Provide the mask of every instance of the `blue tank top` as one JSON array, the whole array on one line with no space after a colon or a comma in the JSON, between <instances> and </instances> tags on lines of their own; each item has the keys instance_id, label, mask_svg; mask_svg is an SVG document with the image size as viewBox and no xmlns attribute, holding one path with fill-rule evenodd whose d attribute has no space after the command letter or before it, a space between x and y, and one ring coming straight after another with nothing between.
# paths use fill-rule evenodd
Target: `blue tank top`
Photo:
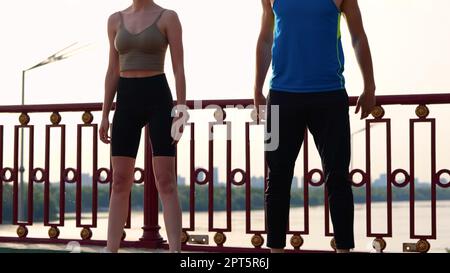
<instances>
[{"instance_id":1,"label":"blue tank top","mask_svg":"<svg viewBox=\"0 0 450 273\"><path fill-rule=\"evenodd\" d=\"M272 51L272 65L273 75L271 81L271 89L275 91L302 93L333 91L345 88L344 69L344 55L341 42L340 23L341 13L333 0L275 0L273 8L275 17L274 41Z\"/></svg>"}]
</instances>

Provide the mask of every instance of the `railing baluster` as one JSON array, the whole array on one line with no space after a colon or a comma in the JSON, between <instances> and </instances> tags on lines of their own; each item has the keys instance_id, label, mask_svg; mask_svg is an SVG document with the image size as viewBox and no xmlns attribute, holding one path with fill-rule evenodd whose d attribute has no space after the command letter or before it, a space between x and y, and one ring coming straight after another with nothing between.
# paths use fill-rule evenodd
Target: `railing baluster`
<instances>
[{"instance_id":1,"label":"railing baluster","mask_svg":"<svg viewBox=\"0 0 450 273\"><path fill-rule=\"evenodd\" d=\"M92 124L93 118L93 114L89 111L85 111L82 116L82 120L84 124L77 124L77 168L76 191L76 226L83 228L80 235L83 240L90 240L93 234L91 228L97 227L97 205L98 193L97 188L98 184L95 175L97 172L98 138L97 132L98 126L97 124ZM82 191L83 187L82 182L82 138L83 128L90 128L93 130L92 149L92 159L93 157L92 168L93 177L92 180L92 202L91 215L92 219L90 224L84 224L81 222L82 216Z\"/></svg>"},{"instance_id":2,"label":"railing baluster","mask_svg":"<svg viewBox=\"0 0 450 273\"><path fill-rule=\"evenodd\" d=\"M244 172L241 170L235 169L237 170L232 171L232 175L231 177L233 185L240 186L245 185L246 205L245 204L246 210L246 231L248 234L253 233L261 233L261 231L252 230L251 225L251 192L250 169L250 123L246 122L245 125L245 142L246 146L245 151L245 155L246 168ZM235 180L235 174L240 171L243 179L240 183Z\"/></svg>"},{"instance_id":3,"label":"railing baluster","mask_svg":"<svg viewBox=\"0 0 450 273\"><path fill-rule=\"evenodd\" d=\"M196 173L195 168L195 124L193 123L189 123L190 130L191 134L190 145L190 205L189 210L190 214L190 224L189 228L185 229L187 231L194 231L195 229L195 187L197 178L195 174Z\"/></svg>"},{"instance_id":4,"label":"railing baluster","mask_svg":"<svg viewBox=\"0 0 450 273\"><path fill-rule=\"evenodd\" d=\"M34 163L34 126L30 124L29 128L30 132L29 151L29 163L28 170L29 168L28 177L28 209L28 218L26 222L27 225L32 225L33 223L34 200L34 181L33 177Z\"/></svg>"},{"instance_id":5,"label":"railing baluster","mask_svg":"<svg viewBox=\"0 0 450 273\"><path fill-rule=\"evenodd\" d=\"M215 115L216 121L208 123L209 132L208 151L208 179L209 183L208 188L208 230L211 231L220 233L229 232L231 231L231 180L228 184L229 177L231 170L231 145L231 141L230 143L228 137L231 133L231 123L223 121L225 114L223 109L220 108L216 110ZM214 181L214 161L214 125L225 125L227 132L227 164L226 168L227 172L226 193L226 224L225 228L216 228L214 225Z\"/></svg>"},{"instance_id":6,"label":"railing baluster","mask_svg":"<svg viewBox=\"0 0 450 273\"><path fill-rule=\"evenodd\" d=\"M98 182L97 180L93 178L92 183L92 188L93 186L92 193L92 225L94 228L97 227L98 209ZM96 172L97 172L98 168L98 127L97 123L92 125L93 133L93 146L92 154L93 160L92 167L92 171L93 177Z\"/></svg>"},{"instance_id":7,"label":"railing baluster","mask_svg":"<svg viewBox=\"0 0 450 273\"><path fill-rule=\"evenodd\" d=\"M232 160L231 161L232 155L232 150L231 129L231 123L227 121L226 123L225 121L227 128L227 133L226 166L226 203L227 225L226 227L228 231L231 231L232 225L232 182L231 178Z\"/></svg>"},{"instance_id":8,"label":"railing baluster","mask_svg":"<svg viewBox=\"0 0 450 273\"><path fill-rule=\"evenodd\" d=\"M305 235L309 234L309 187L310 181L308 177L309 169L309 158L308 154L309 150L308 143L308 132L306 129L305 131L303 147L303 165L304 163L303 172L303 178L304 180L303 185L304 207L304 228L303 232L300 232L300 234L305 234Z\"/></svg>"},{"instance_id":9,"label":"railing baluster","mask_svg":"<svg viewBox=\"0 0 450 273\"><path fill-rule=\"evenodd\" d=\"M436 239L436 183L434 182L434 178L436 171L436 121L432 118L427 118L429 114L428 108L424 105L419 105L416 109L416 114L419 119L410 119L410 216L410 239L419 239L416 251L421 252L428 252L430 247L428 240L431 239ZM431 234L427 235L422 234L422 235L416 233L415 226L415 153L415 125L421 123L430 123L431 143Z\"/></svg>"},{"instance_id":10,"label":"railing baluster","mask_svg":"<svg viewBox=\"0 0 450 273\"><path fill-rule=\"evenodd\" d=\"M60 125L61 117L58 112L57 114L56 112L51 115L51 119L52 125L46 125L45 144L45 165L46 175L44 183L44 226L50 226L49 235L50 239L57 239L60 233L59 229L56 227L64 226L65 210L65 177L64 173L65 167L65 139L66 135L65 132L66 128L65 125ZM51 195L50 190L51 190L50 175L51 171L50 164L51 150L50 146L51 140L51 128L59 128L61 133L60 142L61 140L60 149L60 153L59 184L59 212L58 223L51 222L50 215L50 199Z\"/></svg>"},{"instance_id":11,"label":"railing baluster","mask_svg":"<svg viewBox=\"0 0 450 273\"><path fill-rule=\"evenodd\" d=\"M376 246L378 251L382 252L386 247L386 243L383 237L392 237L392 197L391 170L391 123L390 119L383 119L385 112L383 108L378 105L372 113L374 119L366 119L366 172L364 173L359 170L354 171L351 175L353 186L360 187L365 184L366 190L366 231L367 237L375 237L374 243L380 243ZM371 144L371 128L377 124L385 124L386 128L386 169L387 179L386 183L387 187L386 195L387 215L387 232L372 232L372 187L372 176L371 165L372 161ZM353 174L360 172L363 178L360 183L353 182Z\"/></svg>"},{"instance_id":12,"label":"railing baluster","mask_svg":"<svg viewBox=\"0 0 450 273\"><path fill-rule=\"evenodd\" d=\"M3 187L5 172L6 172L4 168L3 167L3 144L4 126L2 125L0 125L0 226L3 222Z\"/></svg>"},{"instance_id":13,"label":"railing baluster","mask_svg":"<svg viewBox=\"0 0 450 273\"><path fill-rule=\"evenodd\" d=\"M208 127L210 134L208 142L208 172L207 176L208 184L208 230L211 231L215 231L214 226L214 180L213 182L214 174L214 163L213 165L214 157L214 142L213 138L214 134L214 123L210 123L209 122Z\"/></svg>"},{"instance_id":14,"label":"railing baluster","mask_svg":"<svg viewBox=\"0 0 450 273\"><path fill-rule=\"evenodd\" d=\"M153 169L152 147L151 146L148 126L146 126L145 133L145 151L144 158L145 170L144 193L144 221L143 234L139 241L143 242L148 248L156 248L160 247L163 242L163 239L159 233L160 229L159 223L159 209L158 196Z\"/></svg>"}]
</instances>

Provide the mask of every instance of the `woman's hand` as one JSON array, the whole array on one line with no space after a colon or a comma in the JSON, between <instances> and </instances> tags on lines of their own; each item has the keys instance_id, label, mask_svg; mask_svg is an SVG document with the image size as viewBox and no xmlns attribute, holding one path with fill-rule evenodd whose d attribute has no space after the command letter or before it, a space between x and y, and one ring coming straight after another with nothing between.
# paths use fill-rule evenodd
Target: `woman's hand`
<instances>
[{"instance_id":1,"label":"woman's hand","mask_svg":"<svg viewBox=\"0 0 450 273\"><path fill-rule=\"evenodd\" d=\"M173 117L172 128L172 136L173 140L172 145L177 145L181 138L184 131L185 122L183 116Z\"/></svg>"},{"instance_id":2,"label":"woman's hand","mask_svg":"<svg viewBox=\"0 0 450 273\"><path fill-rule=\"evenodd\" d=\"M183 134L184 130L184 128L188 122L189 118L188 108L185 101L180 101L172 110L172 116L173 118L171 131L171 135L173 139L172 145L177 145L181 138Z\"/></svg>"},{"instance_id":3,"label":"woman's hand","mask_svg":"<svg viewBox=\"0 0 450 273\"><path fill-rule=\"evenodd\" d=\"M109 128L110 124L108 118L103 118L101 122L100 128L99 129L99 133L100 139L103 143L108 144L110 144L111 140L109 136L108 135Z\"/></svg>"}]
</instances>

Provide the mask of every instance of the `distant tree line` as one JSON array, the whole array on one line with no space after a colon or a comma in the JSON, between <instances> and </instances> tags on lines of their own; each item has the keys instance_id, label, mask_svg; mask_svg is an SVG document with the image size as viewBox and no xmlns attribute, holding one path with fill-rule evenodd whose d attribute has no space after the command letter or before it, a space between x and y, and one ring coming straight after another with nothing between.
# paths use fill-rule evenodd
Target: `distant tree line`
<instances>
[{"instance_id":1,"label":"distant tree line","mask_svg":"<svg viewBox=\"0 0 450 273\"><path fill-rule=\"evenodd\" d=\"M44 209L43 203L44 189L42 185L38 185L34 187L34 221L42 221ZM3 190L3 217L4 223L9 223L12 219L12 187L9 185L4 185ZM208 211L208 187L196 185L195 204L196 211ZM231 204L233 210L245 210L245 187L232 187ZM216 185L214 189L214 211L224 211L226 208L226 188L222 185ZM65 209L66 213L73 213L76 209L76 189L74 184L66 185L65 193ZM59 212L59 186L52 184L50 190L50 219L56 220ZM144 187L140 185L133 186L131 205L133 210L142 210L142 206L144 197ZM97 202L99 211L107 211L109 203L109 186L99 185ZM251 209L256 210L264 208L264 190L261 188L251 188ZM324 193L323 188L309 188L309 202L310 206L319 206L324 204ZM88 213L92 210L92 188L83 184L82 193L82 211ZM183 185L178 186L180 200L183 211L189 211L190 205L190 190L189 186ZM292 191L291 198L291 203L292 207L302 207L304 203L304 198L303 189L297 189ZM393 188L393 201L409 201L409 188ZM430 200L431 196L431 192L429 188L420 187L415 190L415 199L419 201ZM372 188L372 202L381 202L386 201L386 188ZM355 204L366 203L366 195L365 188L353 188ZM437 189L437 200L450 200L450 190Z\"/></svg>"}]
</instances>

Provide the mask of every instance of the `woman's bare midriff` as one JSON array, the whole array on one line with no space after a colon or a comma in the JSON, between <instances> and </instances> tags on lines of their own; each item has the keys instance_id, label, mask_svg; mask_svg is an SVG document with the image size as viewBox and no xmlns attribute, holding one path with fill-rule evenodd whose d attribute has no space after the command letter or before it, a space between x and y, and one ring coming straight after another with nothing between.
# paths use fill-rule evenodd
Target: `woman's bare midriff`
<instances>
[{"instance_id":1,"label":"woman's bare midriff","mask_svg":"<svg viewBox=\"0 0 450 273\"><path fill-rule=\"evenodd\" d=\"M163 74L165 73L162 71L155 71L147 70L139 71L141 70L136 70L134 71L124 71L120 72L120 76L124 78L138 78L151 77Z\"/></svg>"}]
</instances>

